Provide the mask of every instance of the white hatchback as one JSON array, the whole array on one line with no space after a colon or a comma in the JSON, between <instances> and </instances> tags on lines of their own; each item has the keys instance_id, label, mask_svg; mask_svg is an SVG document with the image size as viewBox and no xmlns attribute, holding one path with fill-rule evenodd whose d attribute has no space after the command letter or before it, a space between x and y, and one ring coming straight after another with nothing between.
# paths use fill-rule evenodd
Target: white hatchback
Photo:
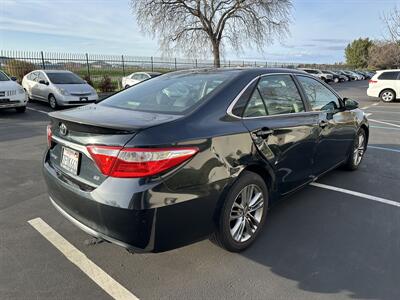
<instances>
[{"instance_id":1,"label":"white hatchback","mask_svg":"<svg viewBox=\"0 0 400 300\"><path fill-rule=\"evenodd\" d=\"M379 97L382 101L386 102L390 102L400 98L400 69L396 69L392 70L386 70L378 71L369 81L369 87L367 91L367 95L373 97Z\"/></svg>"},{"instance_id":2,"label":"white hatchback","mask_svg":"<svg viewBox=\"0 0 400 300\"><path fill-rule=\"evenodd\" d=\"M21 113L25 112L28 98L22 86L15 82L16 78L7 76L4 72L0 71L0 109L14 108Z\"/></svg>"},{"instance_id":3,"label":"white hatchback","mask_svg":"<svg viewBox=\"0 0 400 300\"><path fill-rule=\"evenodd\" d=\"M155 72L135 72L137 73L133 73L127 76L122 78L122 86L123 88L127 88L145 80L147 80L161 75L161 73Z\"/></svg>"}]
</instances>

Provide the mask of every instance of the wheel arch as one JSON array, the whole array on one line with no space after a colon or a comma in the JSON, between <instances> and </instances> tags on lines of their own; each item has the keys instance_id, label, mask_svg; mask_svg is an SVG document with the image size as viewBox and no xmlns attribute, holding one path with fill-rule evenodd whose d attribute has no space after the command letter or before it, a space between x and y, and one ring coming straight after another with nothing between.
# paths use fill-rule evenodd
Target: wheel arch
<instances>
[{"instance_id":1,"label":"wheel arch","mask_svg":"<svg viewBox=\"0 0 400 300\"><path fill-rule=\"evenodd\" d=\"M396 99L398 95L397 95L396 91L392 88L384 88L380 91L379 96L380 97L381 97L383 92L388 91L392 91L394 94Z\"/></svg>"}]
</instances>

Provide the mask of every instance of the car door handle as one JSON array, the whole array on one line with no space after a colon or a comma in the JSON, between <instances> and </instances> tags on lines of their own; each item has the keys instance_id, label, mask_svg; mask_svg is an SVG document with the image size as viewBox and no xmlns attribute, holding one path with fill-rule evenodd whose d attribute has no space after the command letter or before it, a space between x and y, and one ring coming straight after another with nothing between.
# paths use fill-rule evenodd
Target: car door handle
<instances>
[{"instance_id":1,"label":"car door handle","mask_svg":"<svg viewBox=\"0 0 400 300\"><path fill-rule=\"evenodd\" d=\"M254 133L258 137L265 138L272 134L274 131L267 128L262 128Z\"/></svg>"},{"instance_id":2,"label":"car door handle","mask_svg":"<svg viewBox=\"0 0 400 300\"><path fill-rule=\"evenodd\" d=\"M324 120L320 120L318 124L320 126L318 127L324 128L329 124L328 121Z\"/></svg>"}]
</instances>

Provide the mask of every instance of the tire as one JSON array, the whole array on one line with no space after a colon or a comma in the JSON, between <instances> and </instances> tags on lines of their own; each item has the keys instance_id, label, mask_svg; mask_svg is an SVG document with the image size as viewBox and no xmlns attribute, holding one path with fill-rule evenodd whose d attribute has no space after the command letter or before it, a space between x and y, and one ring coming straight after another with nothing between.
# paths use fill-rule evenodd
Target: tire
<instances>
[{"instance_id":1,"label":"tire","mask_svg":"<svg viewBox=\"0 0 400 300\"><path fill-rule=\"evenodd\" d=\"M341 80L338 78L334 78L334 82L337 83Z\"/></svg>"},{"instance_id":2,"label":"tire","mask_svg":"<svg viewBox=\"0 0 400 300\"><path fill-rule=\"evenodd\" d=\"M22 106L24 107L19 107L15 108L18 114L19 113L24 113L26 110L26 106Z\"/></svg>"},{"instance_id":3,"label":"tire","mask_svg":"<svg viewBox=\"0 0 400 300\"><path fill-rule=\"evenodd\" d=\"M59 107L59 106L55 97L53 96L55 95L51 95L50 94L49 99L48 101L50 106L53 110L57 110Z\"/></svg>"},{"instance_id":4,"label":"tire","mask_svg":"<svg viewBox=\"0 0 400 300\"><path fill-rule=\"evenodd\" d=\"M258 174L248 171L244 171L232 186L227 194L218 219L217 229L210 239L221 247L232 252L239 252L244 250L252 244L262 229L266 217L268 205L268 189L263 179ZM249 197L244 197L247 195L252 195ZM243 197L248 198L246 201Z\"/></svg>"},{"instance_id":5,"label":"tire","mask_svg":"<svg viewBox=\"0 0 400 300\"><path fill-rule=\"evenodd\" d=\"M367 144L367 136L365 130L362 128L360 128L353 142L353 144L351 152L345 164L344 165L345 169L350 170L350 171L357 170L359 166L360 165L365 153ZM361 141L361 145L360 144Z\"/></svg>"},{"instance_id":6,"label":"tire","mask_svg":"<svg viewBox=\"0 0 400 300\"><path fill-rule=\"evenodd\" d=\"M125 88L126 89L130 87L129 85L125 85L124 89Z\"/></svg>"},{"instance_id":7,"label":"tire","mask_svg":"<svg viewBox=\"0 0 400 300\"><path fill-rule=\"evenodd\" d=\"M393 90L389 89L386 89L381 92L380 97L383 102L390 102L395 100L396 98L396 94Z\"/></svg>"}]
</instances>

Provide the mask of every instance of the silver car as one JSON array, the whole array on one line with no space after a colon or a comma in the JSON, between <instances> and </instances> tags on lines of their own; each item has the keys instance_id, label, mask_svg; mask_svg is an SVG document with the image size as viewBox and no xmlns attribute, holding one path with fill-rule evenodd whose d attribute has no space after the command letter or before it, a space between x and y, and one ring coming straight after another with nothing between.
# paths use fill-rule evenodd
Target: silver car
<instances>
[{"instance_id":1,"label":"silver car","mask_svg":"<svg viewBox=\"0 0 400 300\"><path fill-rule=\"evenodd\" d=\"M61 106L71 106L82 105L95 102L98 100L98 95L94 88L89 85L88 83L72 72L64 70L36 70L25 75L22 81L22 85L26 91L30 99L44 101L48 102L52 109L56 109Z\"/></svg>"}]
</instances>

